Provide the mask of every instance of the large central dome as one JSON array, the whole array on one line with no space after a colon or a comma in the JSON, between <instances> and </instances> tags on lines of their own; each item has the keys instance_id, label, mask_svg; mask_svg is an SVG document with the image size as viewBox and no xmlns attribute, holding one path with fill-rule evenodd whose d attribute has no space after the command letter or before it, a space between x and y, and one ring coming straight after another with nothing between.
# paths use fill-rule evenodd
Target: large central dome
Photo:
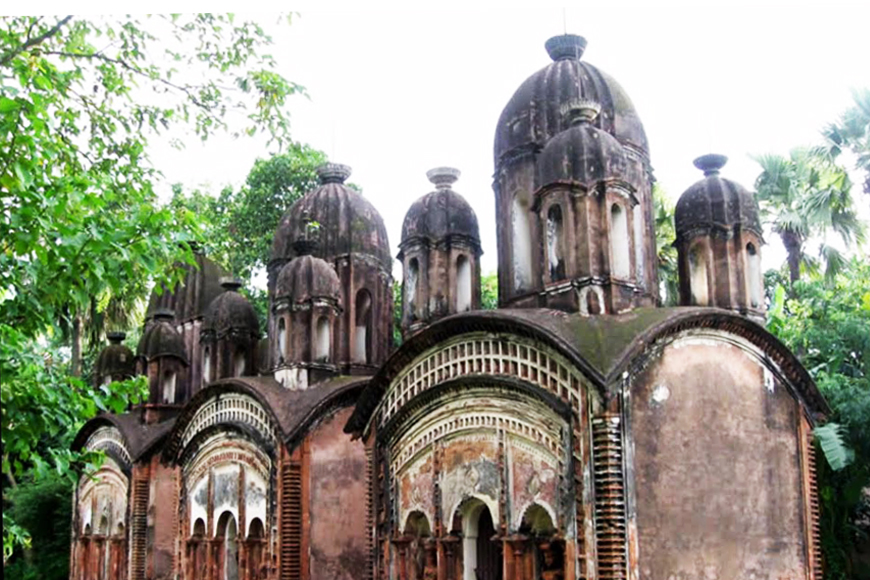
<instances>
[{"instance_id":1,"label":"large central dome","mask_svg":"<svg viewBox=\"0 0 870 580\"><path fill-rule=\"evenodd\" d=\"M501 114L496 130L494 152L496 167L507 154L535 145L542 146L551 138L567 128L561 108L572 100L585 99L601 104L601 111L594 126L613 135L623 144L640 150L648 155L647 139L641 122L627 94L613 78L581 59L586 43L583 37L575 35L562 35L550 39L545 46L554 62L532 75L518 88Z\"/></svg>"}]
</instances>

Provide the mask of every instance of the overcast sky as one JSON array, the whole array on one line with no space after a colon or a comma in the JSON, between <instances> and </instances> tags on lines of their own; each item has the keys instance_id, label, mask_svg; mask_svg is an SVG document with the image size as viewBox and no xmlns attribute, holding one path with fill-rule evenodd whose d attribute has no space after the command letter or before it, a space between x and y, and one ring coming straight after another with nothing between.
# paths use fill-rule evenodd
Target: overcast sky
<instances>
[{"instance_id":1,"label":"overcast sky","mask_svg":"<svg viewBox=\"0 0 870 580\"><path fill-rule=\"evenodd\" d=\"M722 174L751 188L759 169L749 156L766 152L787 153L791 147L819 142L819 130L851 104L850 88L870 87L870 3L754 3L736 1L717 6L704 2L649 6L628 3L545 5L541 8L419 9L365 8L306 9L304 4L291 25L277 28L275 53L281 74L307 88L311 100L296 98L291 105L293 138L325 151L332 160L352 166L352 179L383 215L395 256L404 214L415 198L433 190L424 173L434 166L450 165L463 171L454 188L469 200L481 223L484 273L496 269L492 144L497 117L519 84L551 61L542 46L549 37L566 31L584 36L589 43L583 59L613 76L629 94L646 128L656 178L674 199L702 175L692 165L693 158L712 151L731 158ZM260 141L217 138L204 145L193 142L182 152L158 148L151 157L169 182L218 191L224 184L241 185L254 160L270 153ZM766 267L775 266L781 251L772 244L766 248ZM256 17L272 24L274 17L259 13Z\"/></svg>"}]
</instances>

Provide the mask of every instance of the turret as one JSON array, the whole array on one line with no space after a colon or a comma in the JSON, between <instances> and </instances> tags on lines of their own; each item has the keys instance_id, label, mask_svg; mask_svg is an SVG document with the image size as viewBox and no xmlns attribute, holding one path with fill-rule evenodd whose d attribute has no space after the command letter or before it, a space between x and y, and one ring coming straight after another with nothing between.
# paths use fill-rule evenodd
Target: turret
<instances>
[{"instance_id":1,"label":"turret","mask_svg":"<svg viewBox=\"0 0 870 580\"><path fill-rule=\"evenodd\" d=\"M676 246L678 253L680 305L713 306L737 311L763 323L765 315L761 261L762 230L757 205L753 195L742 186L719 175L727 160L726 156L710 154L697 158L693 164L704 172L704 178L687 189L679 199L675 211Z\"/></svg>"},{"instance_id":2,"label":"turret","mask_svg":"<svg viewBox=\"0 0 870 580\"><path fill-rule=\"evenodd\" d=\"M208 307L204 318L200 339L200 347L202 351L202 376L205 384L215 380L236 376L252 376L257 374L257 362L256 349L260 335L258 318L254 309L247 299L238 292L242 284L237 279L226 277L221 279L221 285L224 291L216 297Z\"/></svg>"},{"instance_id":3,"label":"turret","mask_svg":"<svg viewBox=\"0 0 870 580\"><path fill-rule=\"evenodd\" d=\"M114 381L121 381L131 378L135 373L135 360L133 352L122 344L127 335L123 332L108 332L107 337L110 344L101 351L96 361L93 374L93 384L96 386L109 384Z\"/></svg>"},{"instance_id":4,"label":"turret","mask_svg":"<svg viewBox=\"0 0 870 580\"><path fill-rule=\"evenodd\" d=\"M480 308L480 257L482 253L477 219L472 207L451 187L460 175L460 171L446 166L427 171L427 176L437 189L416 200L407 213L404 221L398 259L402 262L404 275L403 283L402 334L406 337L423 328L430 323L446 315Z\"/></svg>"}]
</instances>

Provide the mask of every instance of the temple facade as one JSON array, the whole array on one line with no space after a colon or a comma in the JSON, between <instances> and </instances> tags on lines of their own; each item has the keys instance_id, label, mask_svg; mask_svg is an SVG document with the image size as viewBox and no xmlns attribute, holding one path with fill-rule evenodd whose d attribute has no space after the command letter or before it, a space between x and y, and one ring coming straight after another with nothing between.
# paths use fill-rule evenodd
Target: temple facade
<instances>
[{"instance_id":1,"label":"temple facade","mask_svg":"<svg viewBox=\"0 0 870 580\"><path fill-rule=\"evenodd\" d=\"M812 430L829 410L800 361L764 328L765 307L760 259L763 235L753 194L721 175L726 158L707 154L694 162L704 175L682 195L675 210L681 306L659 307L649 144L632 102L615 80L583 59L584 38L563 34L545 43L552 62L528 78L511 97L495 127L494 176L498 245L499 309L481 310L479 227L475 213L455 187L460 171L442 166L427 173L434 188L409 206L397 255L402 267L401 346L393 345L393 259L383 220L368 200L345 184L351 169L331 162L319 168L320 185L291 206L276 230L268 273L269 315L261 320L231 275L199 252L182 283L152 297L136 353L115 333L98 359L93 380L100 385L139 374L148 377L149 396L124 414L100 414L82 427L73 446L106 453L97 474L82 477L74 498L70 580L401 580L822 579Z\"/></svg>"}]
</instances>

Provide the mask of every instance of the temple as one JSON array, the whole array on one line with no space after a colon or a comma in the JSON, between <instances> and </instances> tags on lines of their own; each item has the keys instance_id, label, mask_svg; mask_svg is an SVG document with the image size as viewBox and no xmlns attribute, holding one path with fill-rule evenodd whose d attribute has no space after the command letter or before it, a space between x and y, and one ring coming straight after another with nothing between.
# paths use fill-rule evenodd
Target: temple
<instances>
[{"instance_id":1,"label":"temple","mask_svg":"<svg viewBox=\"0 0 870 580\"><path fill-rule=\"evenodd\" d=\"M153 295L135 354L114 332L96 364L93 380L99 385L141 374L148 378L149 397L123 414L102 413L84 425L73 447L104 452L106 458L94 476L83 476L74 494L71 580L568 580L756 578L822 580L812 428L830 411L800 361L767 331L760 256L763 234L753 193L720 175L726 157L706 154L694 162L704 174L683 193L675 210L681 306L660 307L650 153L644 128L626 92L609 76L583 59L585 38L562 34L545 43L552 62L530 76L511 97L496 125L494 151L499 309L481 310L481 242L476 215L461 194L460 171L442 166L427 173L434 187L409 206L396 256L402 265L400 346L393 345L393 258L382 217L367 199L345 184L351 168L330 162L319 169L320 185L292 205L277 227L268 269L268 314L261 319L231 275L199 252L182 284Z\"/></svg>"}]
</instances>

